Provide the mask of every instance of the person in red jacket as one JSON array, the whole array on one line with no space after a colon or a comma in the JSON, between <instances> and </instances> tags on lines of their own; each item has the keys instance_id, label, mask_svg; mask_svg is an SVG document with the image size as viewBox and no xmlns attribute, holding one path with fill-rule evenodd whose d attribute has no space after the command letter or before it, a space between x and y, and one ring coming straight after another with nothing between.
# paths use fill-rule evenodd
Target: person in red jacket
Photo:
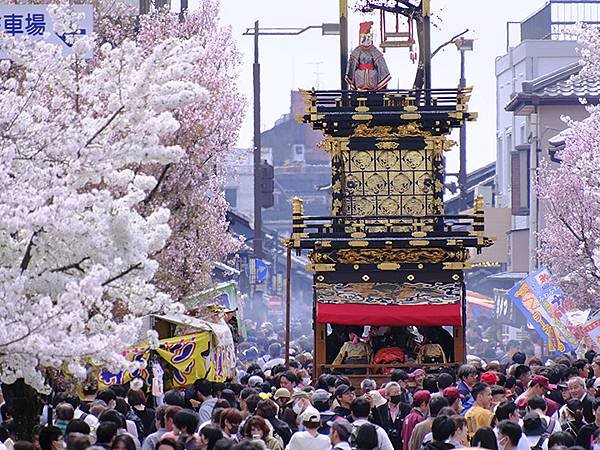
<instances>
[{"instance_id":1,"label":"person in red jacket","mask_svg":"<svg viewBox=\"0 0 600 450\"><path fill-rule=\"evenodd\" d=\"M411 436L416 425L421 422L424 421L428 412L429 402L431 397L429 391L421 390L414 393L413 398L412 410L406 417L403 424L402 431L403 450L408 450L408 446Z\"/></svg>"}]
</instances>

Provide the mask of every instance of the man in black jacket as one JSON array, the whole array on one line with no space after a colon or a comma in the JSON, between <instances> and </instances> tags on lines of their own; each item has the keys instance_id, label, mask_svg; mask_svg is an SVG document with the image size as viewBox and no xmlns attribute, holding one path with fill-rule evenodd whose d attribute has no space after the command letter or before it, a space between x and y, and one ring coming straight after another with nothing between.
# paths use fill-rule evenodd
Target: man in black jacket
<instances>
[{"instance_id":1,"label":"man in black jacket","mask_svg":"<svg viewBox=\"0 0 600 450\"><path fill-rule=\"evenodd\" d=\"M592 405L593 401L587 392L584 378L578 377L574 377L568 380L568 386L572 399L576 399L581 402L583 414L584 418L587 423L593 423L595 419L593 410Z\"/></svg>"},{"instance_id":2,"label":"man in black jacket","mask_svg":"<svg viewBox=\"0 0 600 450\"><path fill-rule=\"evenodd\" d=\"M406 416L410 413L411 409L410 405L402 402L401 388L399 384L395 382L388 382L385 388L385 392L388 402L376 408L373 417L373 421L385 430L395 450L401 450L403 447L401 433L404 420Z\"/></svg>"},{"instance_id":3,"label":"man in black jacket","mask_svg":"<svg viewBox=\"0 0 600 450\"><path fill-rule=\"evenodd\" d=\"M579 432L577 439L577 445L582 447L586 450L589 450L593 448L593 438L594 434L600 427L600 399L596 398L593 403L592 408L594 415L594 421L588 424L583 426Z\"/></svg>"}]
</instances>

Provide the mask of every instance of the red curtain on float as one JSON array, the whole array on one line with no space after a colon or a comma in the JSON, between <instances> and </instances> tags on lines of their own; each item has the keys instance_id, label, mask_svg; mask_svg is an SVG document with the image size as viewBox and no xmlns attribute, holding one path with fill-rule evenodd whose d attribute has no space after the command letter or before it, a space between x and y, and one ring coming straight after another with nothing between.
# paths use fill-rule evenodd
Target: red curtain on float
<instances>
[{"instance_id":1,"label":"red curtain on float","mask_svg":"<svg viewBox=\"0 0 600 450\"><path fill-rule=\"evenodd\" d=\"M382 305L317 303L317 315L316 319L318 323L325 323L345 325L399 326L462 326L461 301L452 304L434 305Z\"/></svg>"}]
</instances>

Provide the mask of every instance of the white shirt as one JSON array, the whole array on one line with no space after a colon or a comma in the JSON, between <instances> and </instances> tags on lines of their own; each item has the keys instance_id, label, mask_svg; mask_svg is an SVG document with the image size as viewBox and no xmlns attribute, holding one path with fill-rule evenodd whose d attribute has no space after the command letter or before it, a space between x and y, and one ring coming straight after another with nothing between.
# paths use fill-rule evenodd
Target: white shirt
<instances>
[{"instance_id":1,"label":"white shirt","mask_svg":"<svg viewBox=\"0 0 600 450\"><path fill-rule=\"evenodd\" d=\"M269 361L265 363L263 369L265 370L269 370L273 368L277 365L284 365L286 361L282 358L274 358L269 360Z\"/></svg>"},{"instance_id":2,"label":"white shirt","mask_svg":"<svg viewBox=\"0 0 600 450\"><path fill-rule=\"evenodd\" d=\"M324 435L318 434L315 436L311 435L308 431L300 431L293 434L285 450L329 450L331 447L331 443L329 437Z\"/></svg>"},{"instance_id":3,"label":"white shirt","mask_svg":"<svg viewBox=\"0 0 600 450\"><path fill-rule=\"evenodd\" d=\"M535 446L538 442L540 438L540 436L526 436L524 435L528 442L528 448L530 449ZM548 450L548 438L546 438L543 443L542 446L542 450Z\"/></svg>"},{"instance_id":4,"label":"white shirt","mask_svg":"<svg viewBox=\"0 0 600 450\"><path fill-rule=\"evenodd\" d=\"M378 440L378 444L376 448L378 450L395 450L387 434L384 429L377 425L370 422L366 419L358 419L351 423L355 429L366 423L371 423L376 429Z\"/></svg>"},{"instance_id":5,"label":"white shirt","mask_svg":"<svg viewBox=\"0 0 600 450\"><path fill-rule=\"evenodd\" d=\"M531 446L529 445L529 441L524 433L522 433L521 437L517 445L516 449L519 450L531 450ZM499 432L497 427L495 427L494 430L495 433L497 438L499 438ZM522 427L522 424L519 425Z\"/></svg>"}]
</instances>

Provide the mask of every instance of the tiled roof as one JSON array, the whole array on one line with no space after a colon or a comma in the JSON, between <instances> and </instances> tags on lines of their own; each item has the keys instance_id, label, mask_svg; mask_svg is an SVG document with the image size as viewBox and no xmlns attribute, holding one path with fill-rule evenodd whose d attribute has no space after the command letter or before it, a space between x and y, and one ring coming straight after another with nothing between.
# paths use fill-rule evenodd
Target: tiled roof
<instances>
[{"instance_id":1,"label":"tiled roof","mask_svg":"<svg viewBox=\"0 0 600 450\"><path fill-rule=\"evenodd\" d=\"M523 82L523 92L526 94L532 94L538 97L600 97L600 79L594 78L586 78L578 80L574 80L571 78L581 70L579 63L573 63L555 71L528 82Z\"/></svg>"},{"instance_id":2,"label":"tiled roof","mask_svg":"<svg viewBox=\"0 0 600 450\"><path fill-rule=\"evenodd\" d=\"M590 100L597 100L600 96L600 79L594 78L587 78L574 80L572 76L579 73L582 66L578 63L572 63L557 70L544 75L530 81L523 82L521 91L512 98L504 110L517 112L523 110L527 110L528 105L553 104L575 104L579 102L579 98L586 98Z\"/></svg>"}]
</instances>

